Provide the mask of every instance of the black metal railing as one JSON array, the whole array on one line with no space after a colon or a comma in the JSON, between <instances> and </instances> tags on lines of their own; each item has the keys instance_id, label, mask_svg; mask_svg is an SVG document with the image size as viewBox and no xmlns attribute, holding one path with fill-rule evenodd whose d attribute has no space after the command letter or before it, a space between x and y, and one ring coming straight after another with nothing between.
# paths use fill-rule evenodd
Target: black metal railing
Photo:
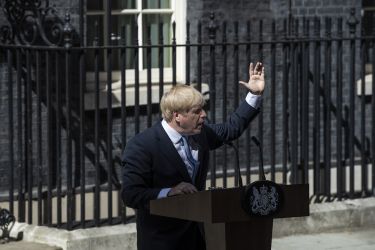
<instances>
[{"instance_id":1,"label":"black metal railing","mask_svg":"<svg viewBox=\"0 0 375 250\"><path fill-rule=\"evenodd\" d=\"M178 83L193 84L201 91L207 91L207 108L211 122L223 122L245 96L245 91L238 86L238 80L248 78L248 62L264 61L266 69L267 88L264 95L262 112L235 144L239 148L241 174L246 176L246 184L258 179L259 152L251 144L251 136L256 135L264 146L266 170L271 180L281 183L310 183L315 201L373 196L375 192L374 164L375 146L375 98L366 94L366 74L375 80L375 35L361 33L354 11L350 16L336 19L305 18L289 20L251 20L246 23L218 23L212 13L206 31L200 21L186 26L186 43L177 44L175 27L172 23L172 37L170 45L163 43L162 23L159 27L159 43L139 45L137 39L127 45L124 31L118 45L100 45L97 38L92 46L78 46L71 40L74 32L67 15L63 28L64 41L62 46L0 44L2 81L7 87L7 91L1 90L2 108L6 108L7 117L4 121L7 137L2 139L2 145L8 148L6 158L2 158L1 168L8 166L6 183L0 184L0 190L6 192L2 199L19 221L69 229L127 222L133 218L132 211L124 208L119 190L121 185L121 155L128 139L160 119L158 103L165 89ZM229 187L237 184L234 151L224 146L211 154L211 166L207 185ZM171 69L164 67L164 50L171 50ZM152 68L152 50L157 50L158 68ZM33 202L37 208L37 218L33 218ZM141 53L145 53L145 64L140 65ZM366 72L366 65L371 65L372 71ZM179 65L183 65L184 73L178 70ZM370 61L366 59L368 53L372 53ZM373 80L370 90L375 89ZM180 51L185 56L178 58ZM360 95L356 85L361 87ZM129 59L132 67L127 67ZM105 70L100 70L103 63Z\"/></svg>"}]
</instances>

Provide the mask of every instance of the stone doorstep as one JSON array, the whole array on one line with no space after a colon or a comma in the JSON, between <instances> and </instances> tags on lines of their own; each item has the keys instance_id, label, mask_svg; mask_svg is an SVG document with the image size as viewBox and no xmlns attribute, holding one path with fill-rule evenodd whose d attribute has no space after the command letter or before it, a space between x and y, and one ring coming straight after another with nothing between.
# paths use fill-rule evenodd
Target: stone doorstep
<instances>
[{"instance_id":1,"label":"stone doorstep","mask_svg":"<svg viewBox=\"0 0 375 250\"><path fill-rule=\"evenodd\" d=\"M311 234L332 231L340 229L345 229L361 227L375 227L375 198L367 198L363 199L349 200L338 202L315 204L310 205L310 216L306 217L276 219L274 223L273 232L273 237L276 238L297 234ZM97 250L101 249L112 250L122 249L131 250L136 249L136 228L134 223L123 225L108 226L99 228L81 229L70 231L47 227L30 225L23 223L16 223L12 231L12 236L17 234L20 230L24 232L24 241L46 244L59 247L65 250Z\"/></svg>"}]
</instances>

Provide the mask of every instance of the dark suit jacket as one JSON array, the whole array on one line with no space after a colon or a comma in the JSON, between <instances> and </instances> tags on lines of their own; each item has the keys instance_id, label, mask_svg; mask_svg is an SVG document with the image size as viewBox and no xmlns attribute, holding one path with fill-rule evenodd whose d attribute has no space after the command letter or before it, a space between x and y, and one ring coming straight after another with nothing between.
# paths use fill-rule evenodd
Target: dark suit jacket
<instances>
[{"instance_id":1,"label":"dark suit jacket","mask_svg":"<svg viewBox=\"0 0 375 250\"><path fill-rule=\"evenodd\" d=\"M155 125L132 138L126 146L123 157L123 181L122 198L126 205L136 209L137 237L138 250L189 250L204 249L204 242L199 230L197 223L189 221L152 215L149 212L149 204L150 200L156 199L161 189L175 186L181 182L193 183L181 158L159 121ZM209 124L203 126L200 134L195 135L190 138L198 148L199 169L194 183L198 190L204 190L208 168L209 151L220 146L225 142L233 140L239 137L252 119L259 112L244 101L230 117L226 123L220 124Z\"/></svg>"}]
</instances>

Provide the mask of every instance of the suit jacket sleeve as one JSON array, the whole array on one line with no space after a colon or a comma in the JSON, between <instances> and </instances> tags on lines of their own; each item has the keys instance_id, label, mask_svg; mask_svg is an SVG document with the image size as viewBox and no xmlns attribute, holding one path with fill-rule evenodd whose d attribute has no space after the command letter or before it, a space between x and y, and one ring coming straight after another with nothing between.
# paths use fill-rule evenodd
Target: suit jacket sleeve
<instances>
[{"instance_id":1,"label":"suit jacket sleeve","mask_svg":"<svg viewBox=\"0 0 375 250\"><path fill-rule=\"evenodd\" d=\"M239 138L244 131L259 112L259 110L252 107L244 100L239 107L233 112L225 123L217 124L208 124L206 127L206 134L208 139L208 143L209 149L215 149L221 146L224 142L229 142L238 138Z\"/></svg>"},{"instance_id":2,"label":"suit jacket sleeve","mask_svg":"<svg viewBox=\"0 0 375 250\"><path fill-rule=\"evenodd\" d=\"M152 156L144 140L139 135L130 140L124 152L123 158L122 177L123 182L122 191L122 198L126 205L127 206L137 209L142 208L148 208L150 200L158 198L157 196L161 189L159 188L153 188L152 158Z\"/></svg>"}]
</instances>

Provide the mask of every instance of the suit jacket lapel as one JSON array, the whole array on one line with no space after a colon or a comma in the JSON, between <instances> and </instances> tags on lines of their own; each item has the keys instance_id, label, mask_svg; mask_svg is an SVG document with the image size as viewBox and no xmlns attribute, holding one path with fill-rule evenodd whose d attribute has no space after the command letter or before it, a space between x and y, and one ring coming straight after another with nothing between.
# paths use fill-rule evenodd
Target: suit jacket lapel
<instances>
[{"instance_id":1,"label":"suit jacket lapel","mask_svg":"<svg viewBox=\"0 0 375 250\"><path fill-rule=\"evenodd\" d=\"M189 175L185 165L183 161L177 151L172 142L165 131L161 125L161 121L160 123L159 121L156 127L157 131L157 138L159 142L161 150L162 154L175 166L181 174L185 180L190 182L192 181L190 176Z\"/></svg>"}]
</instances>

